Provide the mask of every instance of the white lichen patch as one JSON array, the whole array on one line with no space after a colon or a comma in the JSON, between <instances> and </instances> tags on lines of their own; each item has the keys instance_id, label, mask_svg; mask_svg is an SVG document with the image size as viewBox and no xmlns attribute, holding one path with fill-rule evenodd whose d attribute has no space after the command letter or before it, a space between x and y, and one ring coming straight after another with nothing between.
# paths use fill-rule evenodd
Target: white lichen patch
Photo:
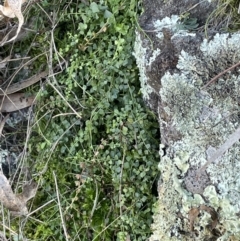
<instances>
[{"instance_id":1,"label":"white lichen patch","mask_svg":"<svg viewBox=\"0 0 240 241\"><path fill-rule=\"evenodd\" d=\"M162 159L160 167L164 170L161 177L163 181L161 185L158 188L159 196L160 196L159 200L156 204L156 212L153 219L157 220L153 226L154 233L150 240L160 240L162 241L167 240L171 240L172 233L174 233L174 240L178 240L182 236L179 232L179 226L181 226L181 218L176 216L176 213L180 211L178 206L181 199L183 193L178 193L179 183L175 183L176 179L176 175L178 171L176 167L171 164L171 160L167 157ZM169 200L171 200L171 205L169 205ZM172 188L174 185L176 189ZM169 232L165 232L167 229Z\"/></svg>"},{"instance_id":2,"label":"white lichen patch","mask_svg":"<svg viewBox=\"0 0 240 241\"><path fill-rule=\"evenodd\" d=\"M160 20L158 20L153 23L155 30L156 31L158 32L156 36L160 38L160 39L163 38L162 29L165 28L171 29L171 30L175 32L176 31L178 31L178 27L179 17L178 15L173 15L170 17L166 17Z\"/></svg>"},{"instance_id":3,"label":"white lichen patch","mask_svg":"<svg viewBox=\"0 0 240 241\"><path fill-rule=\"evenodd\" d=\"M133 54L136 59L137 64L139 71L140 80L141 86L141 92L143 96L144 100L148 101L152 92L155 92L154 87L149 85L149 80L146 74L146 69L151 72L151 65L162 52L165 49L155 48L157 49L152 49L152 45L151 43L147 45L151 47L151 48L144 47L144 43L146 45L143 41L139 32L137 30L136 33L136 37L134 45L134 50ZM164 36L162 30L164 28L172 29L171 30L174 34L174 36L179 35L189 35L193 36L196 34L188 33L187 31L183 30L179 31L178 27L179 17L176 15L172 15L171 17L167 17L161 20L158 20L154 22L154 30L157 34L155 35L159 38L159 42L163 43Z\"/></svg>"},{"instance_id":4,"label":"white lichen patch","mask_svg":"<svg viewBox=\"0 0 240 241\"><path fill-rule=\"evenodd\" d=\"M161 173L161 184L159 188L159 200L157 204L157 210L154 217L153 234L149 241L164 240L207 240L216 235L215 240L240 240L240 221L239 217L240 209L240 162L239 143L234 144L222 157L207 167L207 172L210 182L201 194L194 194L187 190L184 181L187 171L192 167L199 168L205 164L212 150L218 149L239 126L239 112L240 76L229 73L207 88L202 88L203 85L218 73L226 69L240 60L240 34L218 34L210 41L204 40L201 46L201 54L193 56L185 51L181 52L177 66L179 73L171 74L167 71L161 80L162 87L159 94L164 104L162 108L171 120L171 124L181 135L181 140L170 141L165 154L161 158L159 165ZM191 218L191 210L196 210L200 213L196 216Z\"/></svg>"},{"instance_id":5,"label":"white lichen patch","mask_svg":"<svg viewBox=\"0 0 240 241\"><path fill-rule=\"evenodd\" d=\"M159 48L157 48L157 49L153 51L152 55L146 63L146 67L147 65L150 69L151 68L151 64L155 61L156 58L161 52Z\"/></svg>"},{"instance_id":6,"label":"white lichen patch","mask_svg":"<svg viewBox=\"0 0 240 241\"><path fill-rule=\"evenodd\" d=\"M144 100L148 101L150 97L150 94L155 91L154 90L148 83L148 78L146 74L146 66L149 66L151 62L155 60L153 59L156 58L157 54L152 54L154 55L150 58L150 62L149 63L146 57L147 55L147 48L144 48L143 45L140 34L137 31L136 33L136 38L134 47L134 51L133 55L134 55L137 61L137 65L139 70L139 77L141 85L141 92L143 96ZM159 52L156 49L157 53Z\"/></svg>"}]
</instances>

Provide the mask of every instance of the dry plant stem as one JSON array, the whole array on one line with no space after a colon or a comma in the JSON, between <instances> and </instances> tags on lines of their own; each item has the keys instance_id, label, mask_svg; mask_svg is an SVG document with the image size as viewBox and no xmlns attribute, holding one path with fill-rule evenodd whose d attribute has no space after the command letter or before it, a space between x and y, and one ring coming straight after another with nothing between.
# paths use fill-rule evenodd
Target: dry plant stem
<instances>
[{"instance_id":1,"label":"dry plant stem","mask_svg":"<svg viewBox=\"0 0 240 241\"><path fill-rule=\"evenodd\" d=\"M200 4L206 1L207 0L202 0L202 1L194 5L185 11L180 14L182 15L186 13L189 12Z\"/></svg>"},{"instance_id":2,"label":"dry plant stem","mask_svg":"<svg viewBox=\"0 0 240 241\"><path fill-rule=\"evenodd\" d=\"M27 218L28 217L40 210L49 204L55 201L55 199L53 199L49 201L43 205L36 209L30 213L27 214Z\"/></svg>"},{"instance_id":3,"label":"dry plant stem","mask_svg":"<svg viewBox=\"0 0 240 241\"><path fill-rule=\"evenodd\" d=\"M0 5L0 10L1 14L7 17L12 18L17 17L19 22L18 27L16 33L14 37L7 41L5 40L7 39L3 39L1 46L5 43L10 42L16 39L19 33L24 22L24 18L22 14L21 7L21 5L26 1L24 0L5 0L4 5L5 6Z\"/></svg>"},{"instance_id":4,"label":"dry plant stem","mask_svg":"<svg viewBox=\"0 0 240 241\"><path fill-rule=\"evenodd\" d=\"M3 136L2 131L6 121L8 119L9 115L8 113L4 118L3 120L0 120L1 121L0 124L0 137ZM1 105L0 108L1 110Z\"/></svg>"},{"instance_id":5,"label":"dry plant stem","mask_svg":"<svg viewBox=\"0 0 240 241\"><path fill-rule=\"evenodd\" d=\"M58 94L65 102L73 112L73 113L81 119L82 119L82 117L80 113L76 111L68 101L66 101L65 97L61 94L59 90L49 81L48 84L49 82L49 84Z\"/></svg>"},{"instance_id":6,"label":"dry plant stem","mask_svg":"<svg viewBox=\"0 0 240 241\"><path fill-rule=\"evenodd\" d=\"M62 225L64 232L65 237L67 241L68 241L68 235L66 227L64 220L62 211L61 206L61 204L59 194L57 181L56 177L55 172L53 172L55 184L57 197L59 209L60 214L61 218Z\"/></svg>"},{"instance_id":7,"label":"dry plant stem","mask_svg":"<svg viewBox=\"0 0 240 241\"><path fill-rule=\"evenodd\" d=\"M26 160L26 157L28 145L32 130L31 125L32 124L30 124L32 120L30 119L32 118L28 118L28 122L27 126L26 137L24 144L24 147L22 151L21 156L19 162L20 160L20 163L24 164L25 161L23 160ZM32 113L33 111L32 107L29 108L29 113ZM29 178L32 179L32 176ZM14 177L15 179L15 174ZM22 171L22 168L21 169ZM29 174L29 171L28 172Z\"/></svg>"},{"instance_id":8,"label":"dry plant stem","mask_svg":"<svg viewBox=\"0 0 240 241\"><path fill-rule=\"evenodd\" d=\"M96 235L92 241L93 241L97 240L100 235L104 232L111 226L119 219L122 217L120 216L119 216L115 219L101 231Z\"/></svg>"},{"instance_id":9,"label":"dry plant stem","mask_svg":"<svg viewBox=\"0 0 240 241\"><path fill-rule=\"evenodd\" d=\"M2 224L3 228L3 232L5 237L6 235L6 231L5 226L6 226L5 222L5 218L4 209L3 210L4 207L2 203L1 204L1 210L2 216L3 226Z\"/></svg>"},{"instance_id":10,"label":"dry plant stem","mask_svg":"<svg viewBox=\"0 0 240 241\"><path fill-rule=\"evenodd\" d=\"M98 201L99 195L97 182L95 180L96 192L96 193L94 201L93 208L92 208L89 220L91 223L92 219L94 212L96 209Z\"/></svg>"},{"instance_id":11,"label":"dry plant stem","mask_svg":"<svg viewBox=\"0 0 240 241\"><path fill-rule=\"evenodd\" d=\"M6 226L4 222L0 222L0 225L3 226L4 230L8 230L11 234L17 235L17 233L12 229L8 226ZM5 231L4 232L5 234Z\"/></svg>"},{"instance_id":12,"label":"dry plant stem","mask_svg":"<svg viewBox=\"0 0 240 241\"><path fill-rule=\"evenodd\" d=\"M100 238L100 235L104 232L111 226L119 219L122 217L120 215L109 224L101 231L96 235L92 241L94 241L98 239L99 236ZM129 211L135 204L135 203L131 205L128 209Z\"/></svg>"},{"instance_id":13,"label":"dry plant stem","mask_svg":"<svg viewBox=\"0 0 240 241\"><path fill-rule=\"evenodd\" d=\"M221 146L220 147L208 160L201 168L197 171L199 175L205 171L208 165L209 165L219 158L220 157L231 147L240 139L240 125L237 130L234 133L229 136L225 143Z\"/></svg>"},{"instance_id":14,"label":"dry plant stem","mask_svg":"<svg viewBox=\"0 0 240 241\"><path fill-rule=\"evenodd\" d=\"M120 214L122 217L122 203L121 205L122 201L122 181L123 169L125 158L125 152L124 150L123 157L121 165L120 179L119 192L119 202L120 206L119 204L120 208L119 206L120 210Z\"/></svg>"},{"instance_id":15,"label":"dry plant stem","mask_svg":"<svg viewBox=\"0 0 240 241\"><path fill-rule=\"evenodd\" d=\"M240 62L239 62L235 64L222 72L217 75L213 78L206 84L202 87L202 89L207 87L208 86L212 83L214 82L220 77L224 74L228 72L229 71L230 71L240 65Z\"/></svg>"},{"instance_id":16,"label":"dry plant stem","mask_svg":"<svg viewBox=\"0 0 240 241\"><path fill-rule=\"evenodd\" d=\"M50 21L52 26L53 26L53 22L51 18L47 13L42 7L39 3L36 3L36 4L44 13L48 18Z\"/></svg>"}]
</instances>

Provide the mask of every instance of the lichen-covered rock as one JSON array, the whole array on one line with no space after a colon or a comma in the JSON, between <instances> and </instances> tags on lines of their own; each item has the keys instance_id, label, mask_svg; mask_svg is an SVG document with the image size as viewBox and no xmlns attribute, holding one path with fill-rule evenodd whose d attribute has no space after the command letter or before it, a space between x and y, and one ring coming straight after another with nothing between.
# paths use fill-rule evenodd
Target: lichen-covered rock
<instances>
[{"instance_id":1,"label":"lichen-covered rock","mask_svg":"<svg viewBox=\"0 0 240 241\"><path fill-rule=\"evenodd\" d=\"M240 34L215 33L210 30L208 35L211 38L205 39L205 33L200 31L191 33L179 28L180 14L188 8L189 1L156 1L161 3L156 5L150 20L145 15L150 12L150 6L146 2L147 10L140 20L141 26L146 29L145 35L138 31L135 46L135 54L140 71L143 96L145 100L158 114L161 133L161 159L159 165L161 176L158 189L160 200L156 203L153 228L153 234L149 241L178 240L240 240L240 221L239 217L240 211L240 162L239 143L234 144L224 155L208 166L205 173L198 175L196 171L206 163L209 158L228 138L240 125L239 106L240 78L239 71L234 69L224 74L209 86L205 86L213 77L240 61ZM207 2L197 4L190 16L199 18L200 25L204 23L214 7L213 3ZM174 4L180 7L177 10Z\"/></svg>"}]
</instances>

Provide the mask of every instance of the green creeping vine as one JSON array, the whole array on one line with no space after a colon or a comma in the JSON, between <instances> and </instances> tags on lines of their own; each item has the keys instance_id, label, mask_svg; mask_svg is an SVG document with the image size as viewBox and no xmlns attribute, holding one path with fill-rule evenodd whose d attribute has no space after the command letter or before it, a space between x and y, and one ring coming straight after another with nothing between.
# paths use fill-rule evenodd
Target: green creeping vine
<instances>
[{"instance_id":1,"label":"green creeping vine","mask_svg":"<svg viewBox=\"0 0 240 241\"><path fill-rule=\"evenodd\" d=\"M24 226L24 232L29 240L76 240L87 241L91 240L102 241L114 240L121 241L147 240L151 233L152 213L152 205L156 201L151 189L157 174L157 164L159 160L158 148L158 124L155 117L144 105L139 90L138 72L133 55L134 34L138 10L138 0L108 0L90 1L89 6L82 1L67 1L63 0L50 3L43 1L41 6L48 13L48 17L42 17L42 11L38 10L42 23L46 25L50 18L55 19L56 25L45 34L36 38L39 45L44 49L50 48L47 58L49 67L53 66L60 60L67 62L67 68L53 77L49 77L49 84L39 94L39 98L31 140L28 144L30 157L34 158L35 168L35 173L40 175L40 187L32 209L43 206L41 210L33 214L34 219L30 219Z\"/></svg>"}]
</instances>

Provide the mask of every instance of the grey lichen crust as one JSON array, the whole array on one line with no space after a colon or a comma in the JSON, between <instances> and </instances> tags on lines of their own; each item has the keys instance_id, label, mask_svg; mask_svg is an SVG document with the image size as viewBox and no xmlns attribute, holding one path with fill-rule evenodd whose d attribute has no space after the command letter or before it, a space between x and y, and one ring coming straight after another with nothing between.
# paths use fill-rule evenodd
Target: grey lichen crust
<instances>
[{"instance_id":1,"label":"grey lichen crust","mask_svg":"<svg viewBox=\"0 0 240 241\"><path fill-rule=\"evenodd\" d=\"M203 29L207 19L216 8L217 1L178 0L158 1L142 0L146 10L139 20L142 30L137 31L135 47L135 55L140 72L143 97L158 115L161 135L160 153L161 159L159 164L160 176L158 188L159 199L155 206L154 224L152 225L153 233L148 241L203 240L216 240L220 241L240 240L240 162L239 141L230 147L223 155L207 166L206 170L202 168L214 154L240 126L240 82L239 67L226 72L210 85L205 86L212 78L240 61L240 33L231 34L217 33L223 26L219 23L219 28L208 29L208 40L203 32L197 30L190 33L179 27L181 15L189 11L191 19L197 18Z\"/></svg>"},{"instance_id":2,"label":"grey lichen crust","mask_svg":"<svg viewBox=\"0 0 240 241\"><path fill-rule=\"evenodd\" d=\"M215 238L214 240L240 240L240 221L239 217L240 209L240 161L239 143L236 144L215 163L211 164L207 169L208 180L203 191L197 188L195 192L186 187L185 179L187 172L193 168L198 169L205 163L212 151L225 142L230 134L240 125L239 110L240 77L237 71L223 75L216 83L204 88L204 84L218 73L229 67L229 63L233 64L240 61L240 34L218 34L210 41L204 40L200 47L200 54L194 56L184 51L180 54L177 66L178 72L171 74L167 71L161 79L161 89L159 94L161 98L161 109L165 114L159 113L160 124L174 130L176 136L166 137L166 152L161 158L159 165L161 173L161 182L159 186L159 200L156 205L155 222L152 227L154 232L150 241L162 240L208 240ZM212 215L204 209L200 208L201 204L213 209L217 216L215 221ZM199 214L195 218L192 213L193 208L199 208Z\"/></svg>"},{"instance_id":3,"label":"grey lichen crust","mask_svg":"<svg viewBox=\"0 0 240 241\"><path fill-rule=\"evenodd\" d=\"M164 50L165 46L162 43L162 49L158 48L149 50L149 48L148 47L144 47L144 45L151 45L153 48L152 43L149 43L149 39L144 39L144 41L142 40L141 35L139 31L136 31L136 37L134 49L134 53L133 53L137 60L137 63L139 71L141 86L141 90L143 97L146 101L149 101L153 92L156 92L156 89L158 89L157 83L151 80L148 76L146 72L151 71L153 67L153 62L155 61L156 57L160 56ZM154 23L154 31L157 31L157 35L159 39L160 42L163 43L164 38L162 31L161 31L164 26L166 27L167 26L172 29L176 31L177 22L179 18L178 16L174 16L171 18L167 17L160 21L159 20Z\"/></svg>"},{"instance_id":4,"label":"grey lichen crust","mask_svg":"<svg viewBox=\"0 0 240 241\"><path fill-rule=\"evenodd\" d=\"M135 49L133 55L134 53L135 57L140 61L137 62L139 71L140 73L141 91L144 99L147 100L149 100L151 93L155 91L154 90L151 86L148 85L148 79L145 72L145 67L150 65L151 64L151 60L149 64L148 61L146 61L147 50L148 49L143 47L143 43L139 34L136 31ZM154 56L155 58L155 55Z\"/></svg>"}]
</instances>

